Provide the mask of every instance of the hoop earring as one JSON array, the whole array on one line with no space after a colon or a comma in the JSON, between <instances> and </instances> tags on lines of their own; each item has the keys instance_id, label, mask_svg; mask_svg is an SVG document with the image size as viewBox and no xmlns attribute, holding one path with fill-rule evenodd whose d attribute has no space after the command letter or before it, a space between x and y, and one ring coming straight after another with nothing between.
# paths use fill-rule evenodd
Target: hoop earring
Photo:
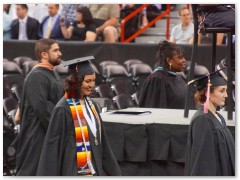
<instances>
[{"instance_id":1,"label":"hoop earring","mask_svg":"<svg viewBox=\"0 0 240 180\"><path fill-rule=\"evenodd\" d=\"M169 66L169 70L171 70L171 68L172 64L170 62Z\"/></svg>"}]
</instances>

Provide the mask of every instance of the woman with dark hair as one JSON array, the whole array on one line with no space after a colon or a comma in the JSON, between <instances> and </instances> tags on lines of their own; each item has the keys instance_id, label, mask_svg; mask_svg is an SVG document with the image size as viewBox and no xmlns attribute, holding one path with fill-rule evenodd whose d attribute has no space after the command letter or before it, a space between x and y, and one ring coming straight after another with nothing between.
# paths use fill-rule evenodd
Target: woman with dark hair
<instances>
[{"instance_id":1,"label":"woman with dark hair","mask_svg":"<svg viewBox=\"0 0 240 180\"><path fill-rule=\"evenodd\" d=\"M37 175L42 175L47 176L51 175L55 176L90 175L96 176L109 175L115 175L113 176L121 175L121 171L110 147L108 141L101 117L94 104L88 96L89 96L95 84L96 75L87 58L82 58L64 62L64 66L69 65L70 76L65 79L65 95L58 103L54 109L51 117L39 163Z\"/></svg>"},{"instance_id":2,"label":"woman with dark hair","mask_svg":"<svg viewBox=\"0 0 240 180\"><path fill-rule=\"evenodd\" d=\"M142 87L140 95L139 105L140 107L159 108L184 109L185 96L187 88L186 86L186 82L182 76L177 73L184 71L186 62L185 58L184 51L181 47L167 41L161 41L158 46L156 58L155 69L153 73L146 79Z\"/></svg>"},{"instance_id":3,"label":"woman with dark hair","mask_svg":"<svg viewBox=\"0 0 240 180\"><path fill-rule=\"evenodd\" d=\"M195 100L198 106L199 106L199 110L193 116L190 124L188 138L186 151L185 170L185 175L192 176L235 176L235 146L234 139L231 133L228 129L225 121L222 115L217 112L217 109L225 105L225 101L227 97L227 85L225 80L218 71L217 71L209 75L193 81L197 88L195 95Z\"/></svg>"},{"instance_id":4,"label":"woman with dark hair","mask_svg":"<svg viewBox=\"0 0 240 180\"><path fill-rule=\"evenodd\" d=\"M66 26L63 18L62 17L60 21L61 23L61 27L62 33L65 39L80 41L95 41L97 36L96 32L96 28L93 22L93 18L91 13L89 9L87 7L83 6L79 7L78 7L76 11L76 17L77 21L71 22L69 27L67 28Z\"/></svg>"}]
</instances>

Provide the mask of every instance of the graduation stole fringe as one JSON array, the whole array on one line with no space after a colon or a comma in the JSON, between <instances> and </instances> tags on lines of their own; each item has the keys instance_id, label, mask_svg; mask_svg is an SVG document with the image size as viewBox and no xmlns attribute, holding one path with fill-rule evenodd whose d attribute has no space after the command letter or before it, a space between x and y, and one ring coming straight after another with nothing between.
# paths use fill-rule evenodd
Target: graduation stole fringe
<instances>
[{"instance_id":1,"label":"graduation stole fringe","mask_svg":"<svg viewBox=\"0 0 240 180\"><path fill-rule=\"evenodd\" d=\"M77 108L80 118L82 125L82 129L78 121L77 115L75 109L72 99L68 99L67 96L67 94L65 94L66 99L67 97L67 102L70 108L72 116L74 123L75 128L76 144L77 161L78 173L81 175L91 175L91 172L88 166L87 161L87 152L90 159L92 162L92 156L90 142L89 138L89 134L86 120L83 113L82 106L80 103L80 99L75 99L76 108ZM96 110L93 104L89 98L87 98L88 103L91 108L92 111L94 116L97 121L99 126L99 130L100 140L101 142L101 129L100 120ZM84 141L82 135L82 130L84 135L86 144L84 146ZM87 150L86 152L85 146L86 145Z\"/></svg>"}]
</instances>

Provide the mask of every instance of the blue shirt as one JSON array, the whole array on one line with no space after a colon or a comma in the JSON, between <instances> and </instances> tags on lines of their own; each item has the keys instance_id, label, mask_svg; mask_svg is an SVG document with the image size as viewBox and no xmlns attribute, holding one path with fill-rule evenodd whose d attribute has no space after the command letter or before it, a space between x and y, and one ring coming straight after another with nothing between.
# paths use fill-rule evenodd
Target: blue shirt
<instances>
[{"instance_id":1,"label":"blue shirt","mask_svg":"<svg viewBox=\"0 0 240 180\"><path fill-rule=\"evenodd\" d=\"M10 33L11 27L11 17L5 12L3 12L3 40L11 39L11 31Z\"/></svg>"}]
</instances>

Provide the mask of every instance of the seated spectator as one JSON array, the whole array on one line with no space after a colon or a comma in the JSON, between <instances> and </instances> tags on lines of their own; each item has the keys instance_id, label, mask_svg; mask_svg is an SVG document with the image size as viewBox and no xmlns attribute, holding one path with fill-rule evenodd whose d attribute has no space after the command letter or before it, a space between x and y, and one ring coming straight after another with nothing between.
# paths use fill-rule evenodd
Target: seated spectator
<instances>
[{"instance_id":1,"label":"seated spectator","mask_svg":"<svg viewBox=\"0 0 240 180\"><path fill-rule=\"evenodd\" d=\"M150 22L154 19L164 11L167 10L167 4L149 4L149 6L147 6L146 11L147 20ZM173 10L174 9L176 5L175 4L171 4L170 6L170 10ZM155 27L155 24L154 24L150 27Z\"/></svg>"},{"instance_id":2,"label":"seated spectator","mask_svg":"<svg viewBox=\"0 0 240 180\"><path fill-rule=\"evenodd\" d=\"M60 21L60 15L58 14L59 8L59 4L48 4L48 16L45 16L43 19L43 20L40 25L39 32L39 36L42 38L48 38L52 39L63 40L64 38L61 30Z\"/></svg>"},{"instance_id":3,"label":"seated spectator","mask_svg":"<svg viewBox=\"0 0 240 180\"><path fill-rule=\"evenodd\" d=\"M232 29L232 32L234 35L235 31L235 7L234 5L220 4L199 4L197 8L198 19L199 23L199 36L198 43L205 44L211 44L212 42L212 33L206 33L205 30L206 27L227 27ZM224 33L217 33L217 40L216 44L219 45L223 44L225 39L224 38Z\"/></svg>"},{"instance_id":4,"label":"seated spectator","mask_svg":"<svg viewBox=\"0 0 240 180\"><path fill-rule=\"evenodd\" d=\"M185 96L187 91L186 80L178 73L184 71L186 62L183 48L175 44L165 41L159 43L157 51L155 69L153 73L149 76L148 76L143 85L140 93L139 104L140 107L157 108L182 109L184 109L185 101Z\"/></svg>"},{"instance_id":5,"label":"seated spectator","mask_svg":"<svg viewBox=\"0 0 240 180\"><path fill-rule=\"evenodd\" d=\"M11 20L13 20L17 18L18 18L16 11L16 5L18 4L10 4L9 11L9 15L11 18ZM28 16L30 16L34 18L35 18L34 15L36 12L35 13L35 8L36 4L30 3L28 4L26 4L28 8Z\"/></svg>"},{"instance_id":6,"label":"seated spectator","mask_svg":"<svg viewBox=\"0 0 240 180\"><path fill-rule=\"evenodd\" d=\"M76 21L76 12L77 8L81 6L80 4L62 4L63 8L62 7L61 17L63 17L63 18L68 20L70 22Z\"/></svg>"},{"instance_id":7,"label":"seated spectator","mask_svg":"<svg viewBox=\"0 0 240 180\"><path fill-rule=\"evenodd\" d=\"M162 9L162 5L160 4L150 4L148 7L147 5L146 12L147 19L149 22L156 18L159 14L161 14ZM154 25L151 27L155 27L155 23Z\"/></svg>"},{"instance_id":8,"label":"seated spectator","mask_svg":"<svg viewBox=\"0 0 240 180\"><path fill-rule=\"evenodd\" d=\"M191 44L193 43L194 27L194 26L191 20L191 15L190 10L186 7L184 7L179 10L179 18L181 22L182 23L180 23L173 27L171 34L170 41L171 42L178 44Z\"/></svg>"},{"instance_id":9,"label":"seated spectator","mask_svg":"<svg viewBox=\"0 0 240 180\"><path fill-rule=\"evenodd\" d=\"M11 37L12 39L27 40L35 40L39 39L38 34L39 22L35 19L29 16L28 15L28 6L25 4L17 4L16 7L16 12L18 19L13 20L11 24Z\"/></svg>"},{"instance_id":10,"label":"seated spectator","mask_svg":"<svg viewBox=\"0 0 240 180\"><path fill-rule=\"evenodd\" d=\"M3 4L3 40L6 40L11 39L11 19L8 13L7 14L8 4Z\"/></svg>"},{"instance_id":11,"label":"seated spectator","mask_svg":"<svg viewBox=\"0 0 240 180\"><path fill-rule=\"evenodd\" d=\"M118 41L119 36L120 32L119 20L120 14L120 8L118 4L89 4L89 8L92 14L94 19L94 24L97 26L96 31L98 35L103 36L104 40L104 42L107 42L112 43Z\"/></svg>"},{"instance_id":12,"label":"seated spectator","mask_svg":"<svg viewBox=\"0 0 240 180\"><path fill-rule=\"evenodd\" d=\"M143 10L137 14L127 21L126 20L124 32L125 32L125 39L129 38L132 34L133 34L140 28L142 28L148 24L148 21L146 15L146 9ZM143 4L124 4L123 7L120 12L120 18L123 19L133 12Z\"/></svg>"},{"instance_id":13,"label":"seated spectator","mask_svg":"<svg viewBox=\"0 0 240 180\"><path fill-rule=\"evenodd\" d=\"M200 33L205 34L205 28L208 27L220 27L231 28L233 34L235 34L235 5L227 4L199 4L197 8L197 10L198 16L200 21L199 28Z\"/></svg>"},{"instance_id":14,"label":"seated spectator","mask_svg":"<svg viewBox=\"0 0 240 180\"><path fill-rule=\"evenodd\" d=\"M211 33L207 33L204 35L200 33L198 33L198 43L201 44L212 44L213 36L213 34ZM224 44L224 33L217 33L217 37L216 42L217 45L221 45Z\"/></svg>"},{"instance_id":15,"label":"seated spectator","mask_svg":"<svg viewBox=\"0 0 240 180\"><path fill-rule=\"evenodd\" d=\"M95 41L97 35L96 32L96 28L94 24L93 23L93 19L92 15L90 11L87 7L78 7L76 11L76 21L70 23L70 26L67 28L65 24L64 20L62 17L61 24L61 28L63 35L65 39L75 40L84 41Z\"/></svg>"}]
</instances>

